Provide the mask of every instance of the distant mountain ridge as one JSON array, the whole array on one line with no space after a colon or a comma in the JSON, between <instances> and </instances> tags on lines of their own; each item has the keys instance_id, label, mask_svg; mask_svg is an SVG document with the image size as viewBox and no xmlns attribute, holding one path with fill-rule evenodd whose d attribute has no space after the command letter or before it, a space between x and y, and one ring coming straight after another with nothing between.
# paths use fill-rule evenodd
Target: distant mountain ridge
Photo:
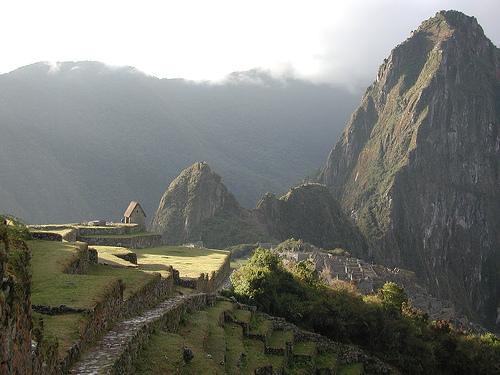
<instances>
[{"instance_id":1,"label":"distant mountain ridge","mask_svg":"<svg viewBox=\"0 0 500 375\"><path fill-rule=\"evenodd\" d=\"M252 207L265 191L284 191L315 170L355 104L356 96L342 89L288 78L276 79L260 69L232 74L223 82L217 84L199 83L178 79L160 79L146 75L131 67L110 67L98 62L84 62L36 63L0 76L0 212L10 213L31 222L61 222L86 220L96 218L119 219L129 200L139 200L150 217L166 185L186 166L197 160L208 160L224 177L229 187L244 205Z\"/></svg>"},{"instance_id":2,"label":"distant mountain ridge","mask_svg":"<svg viewBox=\"0 0 500 375\"><path fill-rule=\"evenodd\" d=\"M161 199L158 209L152 222L152 230L163 235L164 241L171 244L181 244L191 242L203 241L205 246L219 248L244 243L269 242L280 242L289 238L299 238L325 248L343 248L360 255L367 252L365 241L357 229L345 215L326 187L318 184L303 184L293 188L286 194L279 198L271 194L266 194L259 202L255 209L248 209L240 206L234 197L225 186L220 176L211 170L207 163L198 162L187 168L171 183Z\"/></svg>"},{"instance_id":3,"label":"distant mountain ridge","mask_svg":"<svg viewBox=\"0 0 500 375\"><path fill-rule=\"evenodd\" d=\"M370 244L371 256L376 262L415 270L438 296L453 300L475 318L492 327L500 322L500 206L500 51L484 34L476 19L455 11L442 11L423 23L407 40L396 47L380 67L376 80L367 90L358 109L354 112L341 137L331 152L320 177L340 202L344 210L352 216Z\"/></svg>"}]
</instances>

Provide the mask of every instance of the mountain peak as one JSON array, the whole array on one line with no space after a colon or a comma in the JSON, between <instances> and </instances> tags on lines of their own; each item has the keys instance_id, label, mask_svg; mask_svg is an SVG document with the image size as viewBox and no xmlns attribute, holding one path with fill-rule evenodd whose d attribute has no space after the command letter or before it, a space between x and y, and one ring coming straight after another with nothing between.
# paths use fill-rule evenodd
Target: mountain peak
<instances>
[{"instance_id":1,"label":"mountain peak","mask_svg":"<svg viewBox=\"0 0 500 375\"><path fill-rule=\"evenodd\" d=\"M405 41L395 48L381 66L376 80L367 90L361 104L352 116L341 138L331 152L321 180L329 186L346 211L350 213L368 239L376 261L414 270L442 297L450 298L468 310L470 315L479 314L484 322L495 322L498 299L494 286L486 281L494 277L490 267L498 267L498 237L494 234L500 223L499 211L493 208L500 198L498 187L500 116L500 52L485 35L475 18L456 11L442 11L426 21ZM454 263L452 259L468 259L463 263Z\"/></svg>"},{"instance_id":2,"label":"mountain peak","mask_svg":"<svg viewBox=\"0 0 500 375\"><path fill-rule=\"evenodd\" d=\"M97 61L65 61L61 62L47 61L41 61L18 68L8 74L15 76L32 79L36 77L58 77L62 78L73 77L101 77L104 75L119 75L124 76L128 75L133 76L146 76L143 72L131 66L113 66Z\"/></svg>"},{"instance_id":3,"label":"mountain peak","mask_svg":"<svg viewBox=\"0 0 500 375\"><path fill-rule=\"evenodd\" d=\"M481 28L481 27L474 16L469 16L460 11L454 10L442 10L437 12L435 16L424 22L422 26L427 23L432 23L438 21L444 21L449 25L454 28L460 28L464 27L469 28Z\"/></svg>"},{"instance_id":4,"label":"mountain peak","mask_svg":"<svg viewBox=\"0 0 500 375\"><path fill-rule=\"evenodd\" d=\"M470 40L479 40L484 39L489 41L486 37L482 28L475 17L467 15L459 11L453 10L442 10L444 11L437 12L435 16L428 19L423 22L416 31L413 32L411 36L420 33L426 35L428 39L432 40L436 43L455 37L465 37Z\"/></svg>"},{"instance_id":5,"label":"mountain peak","mask_svg":"<svg viewBox=\"0 0 500 375\"><path fill-rule=\"evenodd\" d=\"M162 234L168 243L181 243L201 240L202 221L212 218L216 213L238 213L241 208L235 199L222 182L222 178L210 169L209 165L205 162L196 162L181 172L171 183L161 199L159 206L152 223L153 230Z\"/></svg>"}]
</instances>

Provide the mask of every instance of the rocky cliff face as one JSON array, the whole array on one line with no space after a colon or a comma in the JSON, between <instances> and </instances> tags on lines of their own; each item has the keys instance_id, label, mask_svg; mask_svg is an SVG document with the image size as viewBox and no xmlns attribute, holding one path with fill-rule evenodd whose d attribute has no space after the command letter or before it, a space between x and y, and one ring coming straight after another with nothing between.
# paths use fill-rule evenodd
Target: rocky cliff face
<instances>
[{"instance_id":1,"label":"rocky cliff face","mask_svg":"<svg viewBox=\"0 0 500 375\"><path fill-rule=\"evenodd\" d=\"M368 88L359 107L352 116L342 136L331 152L320 178L339 200L344 210L352 216L370 243L371 255L376 261L415 270L438 295L458 302L471 315L493 326L500 300L500 282L497 275L500 264L500 51L486 37L476 19L455 11L443 11L425 22L404 42L395 48L380 68L376 81Z\"/></svg>"},{"instance_id":2,"label":"rocky cliff face","mask_svg":"<svg viewBox=\"0 0 500 375\"><path fill-rule=\"evenodd\" d=\"M363 254L366 250L365 242L359 231L343 213L339 205L325 186L317 184L305 184L292 189L282 197L278 198L271 194L266 194L258 204L257 209L248 209L241 207L222 182L221 177L211 171L207 163L195 163L180 174L170 185L160 201L160 205L152 223L152 230L162 233L165 241L172 244L179 244L202 240L206 246L221 248L236 244L274 241L278 242L291 237L303 239L322 247L331 248L340 247L348 249L357 254Z\"/></svg>"}]
</instances>

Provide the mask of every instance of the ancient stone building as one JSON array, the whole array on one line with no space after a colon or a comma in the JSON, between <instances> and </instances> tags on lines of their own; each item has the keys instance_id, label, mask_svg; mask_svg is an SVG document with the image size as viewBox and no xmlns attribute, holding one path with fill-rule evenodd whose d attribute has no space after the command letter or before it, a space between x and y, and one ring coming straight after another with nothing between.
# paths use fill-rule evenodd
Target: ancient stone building
<instances>
[{"instance_id":1,"label":"ancient stone building","mask_svg":"<svg viewBox=\"0 0 500 375\"><path fill-rule=\"evenodd\" d=\"M129 224L138 224L144 230L146 226L146 214L145 212L139 203L135 201L131 201L129 205L124 214L124 218L123 222Z\"/></svg>"}]
</instances>

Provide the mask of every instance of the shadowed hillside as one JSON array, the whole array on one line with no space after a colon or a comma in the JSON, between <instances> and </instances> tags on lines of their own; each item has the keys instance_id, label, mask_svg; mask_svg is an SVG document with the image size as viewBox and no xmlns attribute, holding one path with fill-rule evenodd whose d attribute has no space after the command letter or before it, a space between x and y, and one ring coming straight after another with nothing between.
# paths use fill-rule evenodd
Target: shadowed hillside
<instances>
[{"instance_id":1,"label":"shadowed hillside","mask_svg":"<svg viewBox=\"0 0 500 375\"><path fill-rule=\"evenodd\" d=\"M290 79L277 80L260 71L233 74L221 85L200 84L179 79L158 79L141 73L132 68L112 68L96 62L68 62L53 66L43 63L34 64L0 76L0 212L9 212L31 222L67 222L99 217L112 219L120 217L125 204L132 199L140 200L148 214L152 214L165 185L175 177L183 167L197 160L207 160L225 176L228 186L245 206L252 206L265 191L283 191L316 169L355 104L355 97L344 90Z\"/></svg>"}]
</instances>

